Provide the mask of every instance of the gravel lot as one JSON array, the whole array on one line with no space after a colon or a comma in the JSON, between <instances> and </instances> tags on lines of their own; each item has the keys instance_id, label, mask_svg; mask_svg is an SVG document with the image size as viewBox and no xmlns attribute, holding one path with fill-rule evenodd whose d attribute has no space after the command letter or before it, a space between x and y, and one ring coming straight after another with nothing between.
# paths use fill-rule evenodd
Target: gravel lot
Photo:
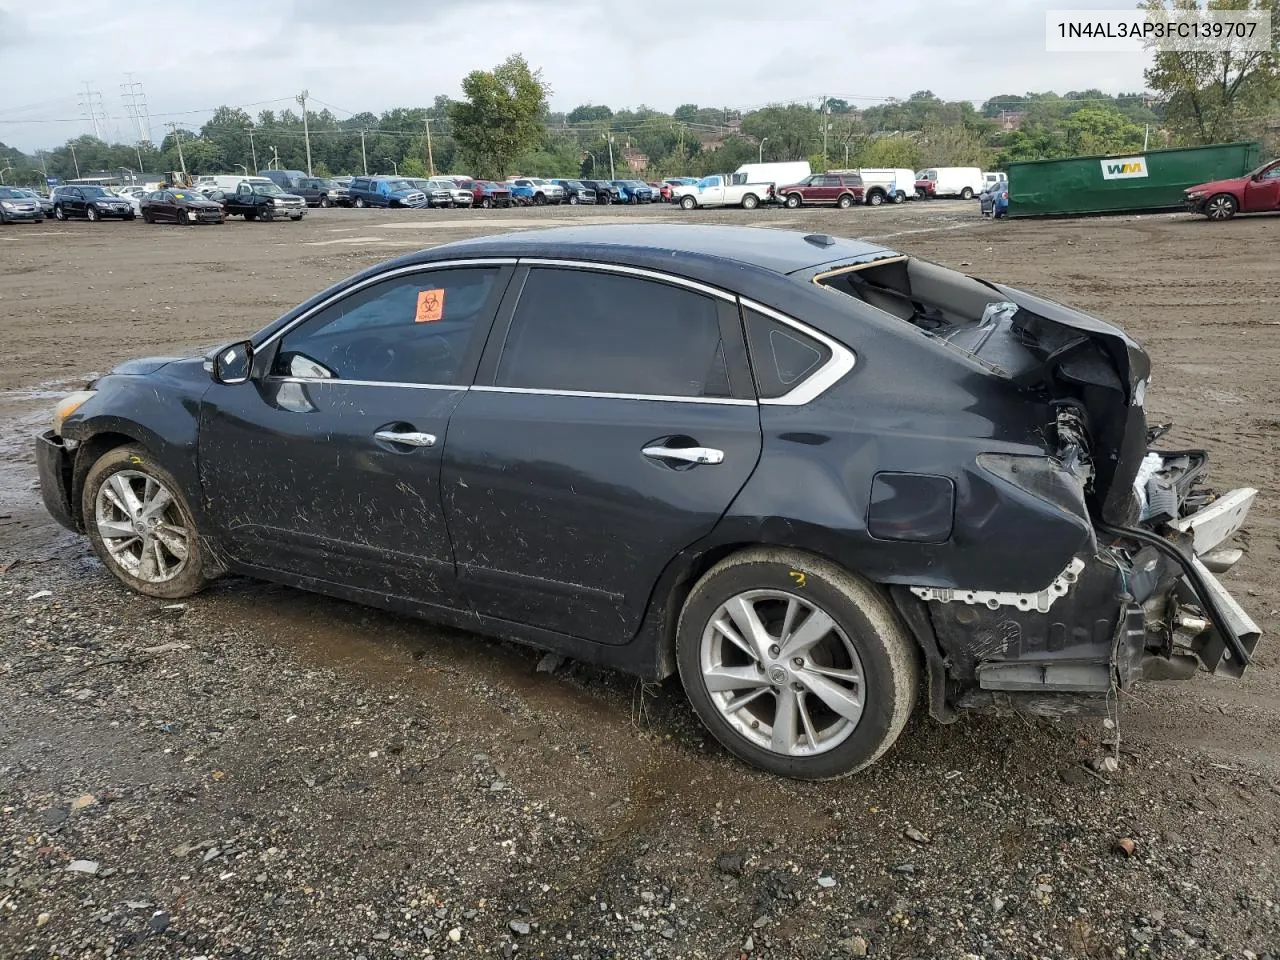
<instances>
[{"instance_id":1,"label":"gravel lot","mask_svg":"<svg viewBox=\"0 0 1280 960\"><path fill-rule=\"evenodd\" d=\"M1219 486L1248 483L1263 491L1243 538L1247 558L1225 580L1269 635L1280 627L1280 377L1280 269L1273 217L1214 224L1177 215L991 224L976 217L976 204L936 202L850 211L721 211L683 215L667 208L426 212L314 211L304 222L184 228L125 223L21 225L0 229L0 958L420 958L431 957L662 958L1259 957L1280 954L1280 677L1270 638L1246 678L1145 686L1119 704L1120 770L1095 772L1108 732L1100 722L972 715L947 728L919 717L880 764L853 780L815 786L772 779L729 759L698 726L674 681L657 687L573 664L538 673L538 653L272 585L229 579L178 607L128 594L40 508L29 441L62 391L128 357L197 349L250 332L330 281L402 251L468 236L553 223L661 218L755 224L862 236L1092 310L1129 328L1154 354L1151 417L1177 423L1166 444L1211 447Z\"/></svg>"}]
</instances>

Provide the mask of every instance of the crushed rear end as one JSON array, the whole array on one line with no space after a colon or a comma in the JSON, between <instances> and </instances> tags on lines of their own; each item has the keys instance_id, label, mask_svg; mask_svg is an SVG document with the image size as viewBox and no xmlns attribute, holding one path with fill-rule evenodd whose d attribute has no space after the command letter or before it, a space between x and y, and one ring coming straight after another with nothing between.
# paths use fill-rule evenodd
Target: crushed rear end
<instances>
[{"instance_id":1,"label":"crushed rear end","mask_svg":"<svg viewBox=\"0 0 1280 960\"><path fill-rule=\"evenodd\" d=\"M1257 492L1249 487L1220 492L1209 485L1207 451L1162 449L1157 445L1168 427L1149 428L1143 408L1151 369L1147 353L1123 332L1099 319L1031 294L886 251L857 263L829 265L809 271L812 281L898 317L960 358L977 402L1004 409L1009 423L1028 424L1020 449L968 440L974 461L956 465L957 481L975 468L1015 496L1032 497L1046 520L1068 514L1093 531L1084 547L1059 558L1061 573L1039 590L1011 590L1002 582L901 584L890 589L929 660L933 713L947 720L953 707L1001 704L1048 714L1085 710L1139 680L1184 679L1198 670L1239 677L1250 662L1261 635L1258 627L1217 578L1243 555L1228 543L1245 522ZM1039 549L1034 524L1016 533L1028 555ZM984 394L987 377L1001 382L997 403Z\"/></svg>"}]
</instances>

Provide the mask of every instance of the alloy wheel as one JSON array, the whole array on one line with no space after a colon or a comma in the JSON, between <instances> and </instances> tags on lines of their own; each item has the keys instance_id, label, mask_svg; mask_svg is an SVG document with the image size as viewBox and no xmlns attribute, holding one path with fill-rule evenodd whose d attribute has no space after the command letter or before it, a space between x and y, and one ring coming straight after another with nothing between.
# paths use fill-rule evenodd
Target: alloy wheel
<instances>
[{"instance_id":1,"label":"alloy wheel","mask_svg":"<svg viewBox=\"0 0 1280 960\"><path fill-rule=\"evenodd\" d=\"M1211 199L1208 205L1207 212L1210 219L1219 220L1229 219L1234 213L1234 203L1230 197L1224 195L1220 195Z\"/></svg>"},{"instance_id":2,"label":"alloy wheel","mask_svg":"<svg viewBox=\"0 0 1280 960\"><path fill-rule=\"evenodd\" d=\"M783 756L802 757L826 753L843 743L856 729L865 708L864 668L852 640L828 613L811 601L777 589L761 589L739 593L720 606L707 623L700 642L700 668L706 691L726 722L749 743Z\"/></svg>"},{"instance_id":3,"label":"alloy wheel","mask_svg":"<svg viewBox=\"0 0 1280 960\"><path fill-rule=\"evenodd\" d=\"M112 474L100 488L95 501L95 524L111 560L132 577L153 584L171 581L182 573L188 561L191 533L173 495L163 483L140 471L122 470Z\"/></svg>"}]
</instances>

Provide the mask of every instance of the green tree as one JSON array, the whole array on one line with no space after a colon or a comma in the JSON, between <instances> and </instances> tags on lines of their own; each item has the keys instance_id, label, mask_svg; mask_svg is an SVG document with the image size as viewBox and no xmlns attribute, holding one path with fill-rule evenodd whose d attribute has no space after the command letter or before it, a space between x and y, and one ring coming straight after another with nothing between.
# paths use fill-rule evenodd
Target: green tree
<instances>
[{"instance_id":1,"label":"green tree","mask_svg":"<svg viewBox=\"0 0 1280 960\"><path fill-rule=\"evenodd\" d=\"M1122 154L1142 150L1144 137L1144 128L1132 122L1117 110L1106 106L1091 106L1077 111L1063 121L1062 127L1067 154L1077 156Z\"/></svg>"},{"instance_id":2,"label":"green tree","mask_svg":"<svg viewBox=\"0 0 1280 960\"><path fill-rule=\"evenodd\" d=\"M1280 38L1280 0L1146 0L1140 6L1154 16L1177 12L1189 13L1228 9L1244 9L1270 12L1273 35L1271 49L1266 51L1155 51L1152 64L1144 73L1150 89L1166 98L1165 116L1168 125L1179 139L1190 143L1209 144L1239 138L1244 130L1244 119L1256 108L1272 105L1280 95L1280 69L1275 51L1276 38Z\"/></svg>"},{"instance_id":3,"label":"green tree","mask_svg":"<svg viewBox=\"0 0 1280 960\"><path fill-rule=\"evenodd\" d=\"M857 153L857 165L861 167L878 168L909 168L914 171L921 167L920 147L912 140L901 136L885 136L870 141Z\"/></svg>"},{"instance_id":4,"label":"green tree","mask_svg":"<svg viewBox=\"0 0 1280 960\"><path fill-rule=\"evenodd\" d=\"M539 71L531 70L523 56L515 54L491 71L473 71L461 83L467 98L449 105L449 118L461 159L477 176L503 178L519 155L535 147L545 133L544 121L550 89Z\"/></svg>"},{"instance_id":5,"label":"green tree","mask_svg":"<svg viewBox=\"0 0 1280 960\"><path fill-rule=\"evenodd\" d=\"M614 115L612 109L607 106L599 105L583 104L570 111L565 119L568 124L580 124L611 119Z\"/></svg>"}]
</instances>

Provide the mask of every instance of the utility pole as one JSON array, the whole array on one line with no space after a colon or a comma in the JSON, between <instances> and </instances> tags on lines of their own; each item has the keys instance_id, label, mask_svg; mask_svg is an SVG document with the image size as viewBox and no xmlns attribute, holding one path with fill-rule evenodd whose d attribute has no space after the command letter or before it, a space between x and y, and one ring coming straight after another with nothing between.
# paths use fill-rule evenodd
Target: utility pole
<instances>
[{"instance_id":1,"label":"utility pole","mask_svg":"<svg viewBox=\"0 0 1280 960\"><path fill-rule=\"evenodd\" d=\"M364 177L368 175L366 148L366 143L365 138L366 132L363 127L360 132L362 160L362 168Z\"/></svg>"},{"instance_id":2,"label":"utility pole","mask_svg":"<svg viewBox=\"0 0 1280 960\"><path fill-rule=\"evenodd\" d=\"M187 169L185 165L185 159L182 148L181 136L176 123L170 121L169 125L174 135L176 144L178 149L181 170L184 178L187 176Z\"/></svg>"},{"instance_id":3,"label":"utility pole","mask_svg":"<svg viewBox=\"0 0 1280 960\"><path fill-rule=\"evenodd\" d=\"M613 145L613 138L612 133L606 134L606 139L608 143L610 163L610 180L616 179L616 175L614 165L614 159L612 147Z\"/></svg>"},{"instance_id":4,"label":"utility pole","mask_svg":"<svg viewBox=\"0 0 1280 960\"><path fill-rule=\"evenodd\" d=\"M140 141L135 144L135 150L138 162L138 172L140 175L144 173L143 165L140 152Z\"/></svg>"},{"instance_id":5,"label":"utility pole","mask_svg":"<svg viewBox=\"0 0 1280 960\"><path fill-rule=\"evenodd\" d=\"M307 99L309 95L309 91L304 89L295 99L301 105L304 128L304 138L306 151L307 169L308 177L312 176L312 164L309 137L309 132L306 103Z\"/></svg>"},{"instance_id":6,"label":"utility pole","mask_svg":"<svg viewBox=\"0 0 1280 960\"><path fill-rule=\"evenodd\" d=\"M277 147L273 145L271 149L273 153L273 159L269 165L269 169L280 169L280 164Z\"/></svg>"},{"instance_id":7,"label":"utility pole","mask_svg":"<svg viewBox=\"0 0 1280 960\"><path fill-rule=\"evenodd\" d=\"M429 176L434 177L435 173L433 157L430 125L432 118L425 118L426 134L426 140L429 169Z\"/></svg>"},{"instance_id":8,"label":"utility pole","mask_svg":"<svg viewBox=\"0 0 1280 960\"><path fill-rule=\"evenodd\" d=\"M80 173L73 144L69 143L68 145L73 161L76 178L80 179Z\"/></svg>"},{"instance_id":9,"label":"utility pole","mask_svg":"<svg viewBox=\"0 0 1280 960\"><path fill-rule=\"evenodd\" d=\"M1149 140L1149 136L1150 124L1144 124L1144 138L1143 153L1147 152Z\"/></svg>"},{"instance_id":10,"label":"utility pole","mask_svg":"<svg viewBox=\"0 0 1280 960\"><path fill-rule=\"evenodd\" d=\"M828 150L829 116L829 109L827 99L824 94L822 101L821 113L823 126L823 154L824 168L827 164Z\"/></svg>"},{"instance_id":11,"label":"utility pole","mask_svg":"<svg viewBox=\"0 0 1280 960\"><path fill-rule=\"evenodd\" d=\"M254 141L254 130L251 124L248 129L251 151L251 159L254 171L258 169L256 157L256 147Z\"/></svg>"},{"instance_id":12,"label":"utility pole","mask_svg":"<svg viewBox=\"0 0 1280 960\"><path fill-rule=\"evenodd\" d=\"M759 147L759 162L763 164L763 148L769 137L763 137L760 142Z\"/></svg>"}]
</instances>

